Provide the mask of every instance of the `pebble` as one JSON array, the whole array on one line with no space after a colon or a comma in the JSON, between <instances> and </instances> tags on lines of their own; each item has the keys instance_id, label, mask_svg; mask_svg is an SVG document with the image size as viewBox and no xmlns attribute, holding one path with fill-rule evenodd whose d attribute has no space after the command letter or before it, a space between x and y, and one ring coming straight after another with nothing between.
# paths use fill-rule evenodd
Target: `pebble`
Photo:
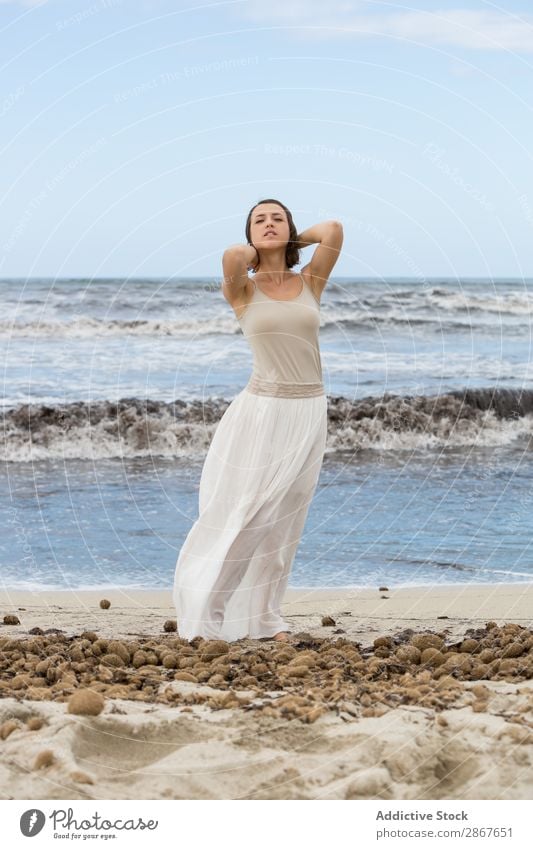
<instances>
[{"instance_id":1,"label":"pebble","mask_svg":"<svg viewBox=\"0 0 533 849\"><path fill-rule=\"evenodd\" d=\"M16 721L12 720L6 720L0 727L0 738L3 740L7 739L12 732L20 728L20 725Z\"/></svg>"},{"instance_id":2,"label":"pebble","mask_svg":"<svg viewBox=\"0 0 533 849\"><path fill-rule=\"evenodd\" d=\"M78 783L85 784L94 784L93 780L90 776L85 773L81 771L73 771L70 775L72 780Z\"/></svg>"},{"instance_id":3,"label":"pebble","mask_svg":"<svg viewBox=\"0 0 533 849\"><path fill-rule=\"evenodd\" d=\"M10 614L3 616L3 623L6 625L18 625L21 623L20 622L19 618L15 615L8 615Z\"/></svg>"},{"instance_id":4,"label":"pebble","mask_svg":"<svg viewBox=\"0 0 533 849\"><path fill-rule=\"evenodd\" d=\"M311 723L330 711L350 720L366 715L376 717L399 705L417 705L439 711L447 709L471 688L473 711L486 711L491 695L483 680L524 681L533 676L533 631L520 625L487 623L484 628L468 629L463 638L446 645L445 635L407 629L396 634L376 637L369 648L345 637L314 637L304 631L294 636L291 645L250 640L237 644L219 640L184 640L171 634L118 640L100 638L91 630L70 638L59 632L0 638L0 695L22 699L67 702L66 712L95 716L101 713L108 699L127 699L151 703L162 702L181 709L200 703L212 709L232 708ZM16 730L39 730L40 717L33 717L23 726L9 719L0 728L0 739L4 740ZM166 685L173 681L205 686L170 689ZM464 688L464 681L473 682L474 687ZM242 691L256 695L243 698Z\"/></svg>"},{"instance_id":5,"label":"pebble","mask_svg":"<svg viewBox=\"0 0 533 849\"><path fill-rule=\"evenodd\" d=\"M336 621L330 616L323 616L321 620L321 622L322 626L327 627L334 626L336 625Z\"/></svg>"},{"instance_id":6,"label":"pebble","mask_svg":"<svg viewBox=\"0 0 533 849\"><path fill-rule=\"evenodd\" d=\"M95 716L100 714L104 708L105 702L101 694L90 689L78 689L69 698L68 703L67 712L71 714Z\"/></svg>"},{"instance_id":7,"label":"pebble","mask_svg":"<svg viewBox=\"0 0 533 849\"><path fill-rule=\"evenodd\" d=\"M54 764L56 759L52 750L42 750L36 757L32 768L36 770L46 768Z\"/></svg>"}]
</instances>

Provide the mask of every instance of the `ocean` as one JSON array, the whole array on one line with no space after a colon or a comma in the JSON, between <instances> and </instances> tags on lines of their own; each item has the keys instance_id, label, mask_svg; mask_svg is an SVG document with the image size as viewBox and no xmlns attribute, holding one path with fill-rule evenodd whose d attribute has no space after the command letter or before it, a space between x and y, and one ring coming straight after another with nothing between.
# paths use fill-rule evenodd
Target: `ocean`
<instances>
[{"instance_id":1,"label":"ocean","mask_svg":"<svg viewBox=\"0 0 533 849\"><path fill-rule=\"evenodd\" d=\"M320 479L293 567L288 587L366 587L473 583L530 582L533 578L533 442L532 279L486 279L332 278L322 294L320 344L328 407L328 442ZM221 414L246 384L252 368L252 353L220 288L220 278L0 279L0 344L3 366L3 454L0 511L6 532L0 536L1 569L4 589L90 589L111 587L171 589L178 552L198 512L198 489L203 460Z\"/></svg>"}]
</instances>

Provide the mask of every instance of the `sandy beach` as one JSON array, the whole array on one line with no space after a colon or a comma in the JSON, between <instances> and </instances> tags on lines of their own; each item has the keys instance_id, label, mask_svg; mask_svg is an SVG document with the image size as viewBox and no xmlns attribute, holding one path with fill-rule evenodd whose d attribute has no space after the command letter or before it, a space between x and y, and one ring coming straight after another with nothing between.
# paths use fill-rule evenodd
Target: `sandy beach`
<instances>
[{"instance_id":1,"label":"sandy beach","mask_svg":"<svg viewBox=\"0 0 533 849\"><path fill-rule=\"evenodd\" d=\"M533 786L533 584L395 588L390 583L386 589L289 590L281 611L292 627L289 646L269 640L183 641L171 629L175 616L170 591L2 591L0 625L0 698L1 797L5 799L158 799L530 799ZM92 693L95 704L75 709L71 696ZM111 603L107 610L99 606L103 598Z\"/></svg>"}]
</instances>

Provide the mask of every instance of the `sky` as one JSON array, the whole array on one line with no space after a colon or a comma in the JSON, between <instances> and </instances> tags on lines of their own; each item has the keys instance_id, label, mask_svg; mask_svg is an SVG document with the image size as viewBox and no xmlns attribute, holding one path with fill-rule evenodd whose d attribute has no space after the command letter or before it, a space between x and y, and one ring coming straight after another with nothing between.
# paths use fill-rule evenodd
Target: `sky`
<instances>
[{"instance_id":1,"label":"sky","mask_svg":"<svg viewBox=\"0 0 533 849\"><path fill-rule=\"evenodd\" d=\"M0 277L220 277L223 250L244 241L247 211L262 198L276 197L290 208L299 232L322 220L339 219L344 225L344 247L332 277L533 277L533 5L529 2L349 2L302 0L233 0L213 3L153 0L0 0ZM302 265L310 261L312 246L302 251Z\"/></svg>"}]
</instances>

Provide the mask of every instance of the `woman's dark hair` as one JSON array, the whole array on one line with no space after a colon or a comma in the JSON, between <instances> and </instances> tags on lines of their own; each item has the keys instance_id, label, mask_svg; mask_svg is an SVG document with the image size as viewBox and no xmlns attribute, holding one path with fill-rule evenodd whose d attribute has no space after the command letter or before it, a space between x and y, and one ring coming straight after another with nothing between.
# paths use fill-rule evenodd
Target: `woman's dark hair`
<instances>
[{"instance_id":1,"label":"woman's dark hair","mask_svg":"<svg viewBox=\"0 0 533 849\"><path fill-rule=\"evenodd\" d=\"M276 199L270 198L259 200L249 211L246 222L245 231L247 241L251 246L251 219L254 209L259 205L265 203L273 203L278 205L284 209L286 214L289 226L289 240L287 244L285 258L287 266L290 268L300 263L300 252L295 243L297 238L298 233L290 211L283 203Z\"/></svg>"}]
</instances>

